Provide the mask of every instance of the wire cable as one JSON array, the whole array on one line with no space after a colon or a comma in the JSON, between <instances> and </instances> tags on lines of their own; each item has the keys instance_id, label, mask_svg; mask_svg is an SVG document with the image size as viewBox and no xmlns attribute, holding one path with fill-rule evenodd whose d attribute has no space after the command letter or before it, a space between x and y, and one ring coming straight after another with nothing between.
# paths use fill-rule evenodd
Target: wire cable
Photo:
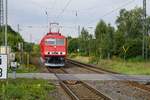
<instances>
[{"instance_id":1,"label":"wire cable","mask_svg":"<svg viewBox=\"0 0 150 100\"><path fill-rule=\"evenodd\" d=\"M70 4L72 0L69 0L65 6L62 10L58 15L56 18L56 19L60 19L59 18L65 11Z\"/></svg>"},{"instance_id":2,"label":"wire cable","mask_svg":"<svg viewBox=\"0 0 150 100\"><path fill-rule=\"evenodd\" d=\"M122 8L123 7L124 7L134 2L136 0L132 0L128 2L112 10L106 13L99 18L101 18L105 17L118 10ZM94 21L90 21L90 22L86 24L89 24L94 23L95 19Z\"/></svg>"}]
</instances>

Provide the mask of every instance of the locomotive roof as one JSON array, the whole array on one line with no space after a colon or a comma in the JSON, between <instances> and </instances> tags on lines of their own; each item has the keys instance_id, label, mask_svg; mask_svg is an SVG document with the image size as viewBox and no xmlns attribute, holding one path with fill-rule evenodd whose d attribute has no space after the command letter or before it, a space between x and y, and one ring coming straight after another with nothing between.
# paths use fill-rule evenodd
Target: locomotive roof
<instances>
[{"instance_id":1,"label":"locomotive roof","mask_svg":"<svg viewBox=\"0 0 150 100\"><path fill-rule=\"evenodd\" d=\"M61 35L61 33L57 32L51 32L47 33L47 35Z\"/></svg>"},{"instance_id":2,"label":"locomotive roof","mask_svg":"<svg viewBox=\"0 0 150 100\"><path fill-rule=\"evenodd\" d=\"M49 32L51 33L47 33L47 35L43 38L64 38L66 37L60 34L62 33L54 32Z\"/></svg>"}]
</instances>

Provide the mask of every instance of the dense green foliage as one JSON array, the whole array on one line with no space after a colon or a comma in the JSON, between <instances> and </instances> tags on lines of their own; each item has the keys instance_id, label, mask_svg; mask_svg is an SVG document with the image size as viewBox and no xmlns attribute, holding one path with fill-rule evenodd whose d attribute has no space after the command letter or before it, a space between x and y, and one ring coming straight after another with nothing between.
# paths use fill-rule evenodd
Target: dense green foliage
<instances>
[{"instance_id":1,"label":"dense green foliage","mask_svg":"<svg viewBox=\"0 0 150 100\"><path fill-rule=\"evenodd\" d=\"M29 43L25 41L24 40L20 34L21 33L15 32L9 25L8 27L8 46L10 46L13 52L14 51L15 52L19 50L19 43L23 43L23 45L24 51L29 52L33 50L33 48L31 48L35 45L33 43ZM5 40L4 37L5 39L4 34L4 27L2 27L4 26L0 27L0 45L5 45Z\"/></svg>"},{"instance_id":2,"label":"dense green foliage","mask_svg":"<svg viewBox=\"0 0 150 100\"><path fill-rule=\"evenodd\" d=\"M84 28L82 29L80 37L75 39L70 38L69 41L69 53L72 53L78 49L80 50L79 53L79 54L87 56L91 55L92 56L99 59L102 58L109 58L109 59L114 56L118 57L127 58L134 58L141 57L142 59L142 44L144 28L143 27L143 11L141 8L137 8L137 7L129 11L125 9L120 10L120 13L116 20L116 28L115 28L109 24L108 25L105 21L101 20L98 23L95 30L95 34L93 36L85 29ZM150 28L150 18L148 15L147 20L147 26L148 24L147 30L149 30ZM149 36L147 36L148 40L149 40L150 40L150 38ZM150 46L148 46L148 50L150 51ZM149 41L148 41L148 45L150 45L150 41Z\"/></svg>"},{"instance_id":3,"label":"dense green foliage","mask_svg":"<svg viewBox=\"0 0 150 100\"><path fill-rule=\"evenodd\" d=\"M8 27L8 45L13 49L11 50L16 51L18 47L18 43L23 42L24 42L24 41L20 34L16 32L9 26ZM4 45L5 44L4 40L5 42L4 37L4 27L1 27L0 30L0 45Z\"/></svg>"},{"instance_id":4,"label":"dense green foliage","mask_svg":"<svg viewBox=\"0 0 150 100\"><path fill-rule=\"evenodd\" d=\"M34 79L36 80L30 79L17 79L15 80L9 79L6 81L0 81L1 85L0 83L0 100L53 100L52 96L51 98L49 94L49 93L53 91L55 89L54 85L45 80L38 80Z\"/></svg>"}]
</instances>

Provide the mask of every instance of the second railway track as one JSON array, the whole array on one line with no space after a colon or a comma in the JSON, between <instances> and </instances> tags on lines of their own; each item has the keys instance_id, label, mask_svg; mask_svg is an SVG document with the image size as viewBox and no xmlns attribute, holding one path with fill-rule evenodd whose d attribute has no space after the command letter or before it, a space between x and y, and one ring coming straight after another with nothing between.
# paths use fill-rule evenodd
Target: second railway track
<instances>
[{"instance_id":1,"label":"second railway track","mask_svg":"<svg viewBox=\"0 0 150 100\"><path fill-rule=\"evenodd\" d=\"M99 67L88 64L83 63L69 59L67 59L67 62L71 64L76 65L78 67L86 69L92 71L96 73L103 74L121 74L119 73L107 70L104 69Z\"/></svg>"},{"instance_id":2,"label":"second railway track","mask_svg":"<svg viewBox=\"0 0 150 100\"><path fill-rule=\"evenodd\" d=\"M93 65L83 63L69 59L67 59L67 63L68 62L72 64L78 66L76 67L81 67L92 71L96 73L105 74L122 74L120 73L119 73L107 70L104 69ZM150 88L143 84L137 83L139 82L131 81L127 81L126 79L125 83L130 86L133 87L138 88L145 91L150 92Z\"/></svg>"}]
</instances>

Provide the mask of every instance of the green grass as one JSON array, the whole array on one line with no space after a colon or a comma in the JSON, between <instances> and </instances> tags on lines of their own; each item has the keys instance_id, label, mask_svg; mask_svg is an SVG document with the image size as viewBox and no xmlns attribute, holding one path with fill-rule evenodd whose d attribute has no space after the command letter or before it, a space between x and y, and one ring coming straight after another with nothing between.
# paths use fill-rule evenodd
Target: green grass
<instances>
[{"instance_id":1,"label":"green grass","mask_svg":"<svg viewBox=\"0 0 150 100\"><path fill-rule=\"evenodd\" d=\"M117 72L125 74L136 75L150 75L150 64L148 61L147 63L143 62L127 62L112 60L103 60L98 64L104 67L103 68L111 70Z\"/></svg>"},{"instance_id":2,"label":"green grass","mask_svg":"<svg viewBox=\"0 0 150 100\"><path fill-rule=\"evenodd\" d=\"M9 79L5 81L4 80L2 81L1 79L0 84L1 82L0 87L0 100L53 100L53 98L49 96L50 93L55 90L55 86L47 81L45 80L37 80L33 79L35 80L27 79L17 79L15 80Z\"/></svg>"},{"instance_id":3,"label":"green grass","mask_svg":"<svg viewBox=\"0 0 150 100\"><path fill-rule=\"evenodd\" d=\"M25 66L27 65L22 65L19 67L18 68L16 71L18 73L31 73L40 72L40 69L37 67L33 65ZM10 68L8 72L11 73L12 71Z\"/></svg>"},{"instance_id":4,"label":"green grass","mask_svg":"<svg viewBox=\"0 0 150 100\"><path fill-rule=\"evenodd\" d=\"M132 62L132 60L125 62L121 59L115 58L116 59L108 60L101 60L98 62L98 66L103 68L107 70L111 70L112 71L121 73L125 74L134 75L150 75L150 62L135 61L133 60ZM91 59L87 57L83 57L80 56L72 58L71 59L86 63L94 63L96 63L92 61L92 62L89 60Z\"/></svg>"}]
</instances>

